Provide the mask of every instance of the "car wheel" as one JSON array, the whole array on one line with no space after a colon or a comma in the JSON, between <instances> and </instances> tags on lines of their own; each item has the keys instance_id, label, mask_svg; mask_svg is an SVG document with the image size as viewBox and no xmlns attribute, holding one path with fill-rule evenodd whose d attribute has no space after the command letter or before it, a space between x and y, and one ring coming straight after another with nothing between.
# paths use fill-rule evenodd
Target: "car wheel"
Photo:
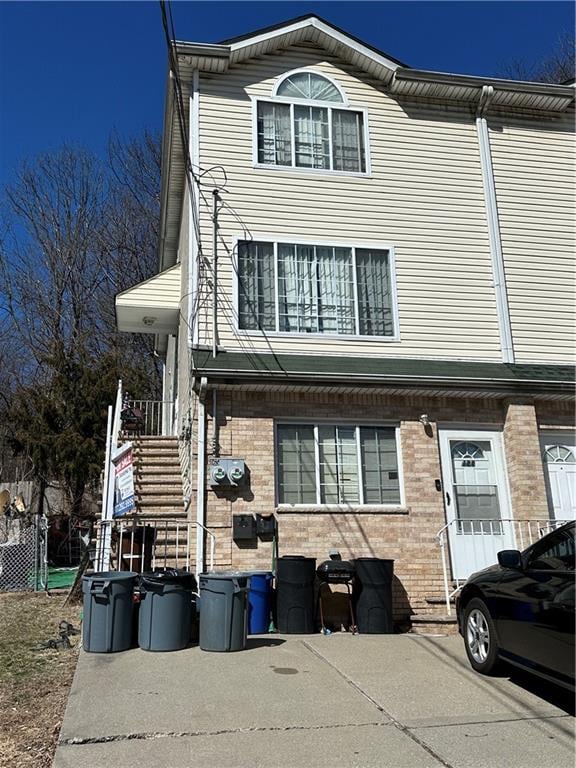
<instances>
[{"instance_id":1,"label":"car wheel","mask_svg":"<svg viewBox=\"0 0 576 768\"><path fill-rule=\"evenodd\" d=\"M465 608L463 627L464 641L467 655L471 665L475 670L483 674L491 674L499 667L498 646L494 623L485 603L480 598L473 598Z\"/></svg>"}]
</instances>

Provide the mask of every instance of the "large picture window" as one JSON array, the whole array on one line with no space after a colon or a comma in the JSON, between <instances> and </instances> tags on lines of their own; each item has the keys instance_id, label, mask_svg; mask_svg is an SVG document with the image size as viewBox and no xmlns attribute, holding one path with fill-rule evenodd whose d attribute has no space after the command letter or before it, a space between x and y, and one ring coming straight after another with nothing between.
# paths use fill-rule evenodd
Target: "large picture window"
<instances>
[{"instance_id":1,"label":"large picture window","mask_svg":"<svg viewBox=\"0 0 576 768\"><path fill-rule=\"evenodd\" d=\"M400 504L401 500L395 427L312 424L278 424L277 429L277 483L279 504L348 504L352 505L375 504Z\"/></svg>"},{"instance_id":2,"label":"large picture window","mask_svg":"<svg viewBox=\"0 0 576 768\"><path fill-rule=\"evenodd\" d=\"M364 112L343 108L343 98L338 88L325 77L311 72L298 72L284 79L276 90L275 101L258 100L257 105L257 164L358 173L366 173L366 154L364 134Z\"/></svg>"},{"instance_id":3,"label":"large picture window","mask_svg":"<svg viewBox=\"0 0 576 768\"><path fill-rule=\"evenodd\" d=\"M269 242L241 241L238 246L238 309L240 329L309 334L329 334L395 337L391 255L389 250L368 248Z\"/></svg>"}]
</instances>

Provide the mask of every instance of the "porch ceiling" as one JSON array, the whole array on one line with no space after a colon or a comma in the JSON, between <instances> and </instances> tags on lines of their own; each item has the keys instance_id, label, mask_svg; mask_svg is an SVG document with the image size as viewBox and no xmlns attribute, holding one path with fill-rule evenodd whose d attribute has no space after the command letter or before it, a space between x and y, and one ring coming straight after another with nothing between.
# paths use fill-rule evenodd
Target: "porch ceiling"
<instances>
[{"instance_id":1,"label":"porch ceiling","mask_svg":"<svg viewBox=\"0 0 576 768\"><path fill-rule=\"evenodd\" d=\"M180 294L180 264L176 264L163 272L118 294L115 301L117 326L119 331L136 333L169 334L175 333L178 327Z\"/></svg>"}]
</instances>

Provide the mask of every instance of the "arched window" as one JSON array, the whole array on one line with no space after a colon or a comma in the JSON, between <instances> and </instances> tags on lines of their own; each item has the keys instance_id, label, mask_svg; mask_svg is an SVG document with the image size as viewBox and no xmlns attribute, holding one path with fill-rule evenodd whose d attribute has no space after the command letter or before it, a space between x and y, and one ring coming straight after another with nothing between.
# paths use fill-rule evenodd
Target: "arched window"
<instances>
[{"instance_id":1,"label":"arched window","mask_svg":"<svg viewBox=\"0 0 576 768\"><path fill-rule=\"evenodd\" d=\"M279 84L276 89L275 95L281 97L293 99L300 99L318 101L337 102L342 103L344 100L341 92L337 86L325 77L314 72L306 71L304 72L297 72L286 77Z\"/></svg>"},{"instance_id":2,"label":"arched window","mask_svg":"<svg viewBox=\"0 0 576 768\"><path fill-rule=\"evenodd\" d=\"M278 82L270 100L257 100L257 161L259 165L290 167L318 170L354 173L366 173L365 127L364 112L347 108L344 94L337 84L325 76L310 70L301 70L284 75Z\"/></svg>"},{"instance_id":3,"label":"arched window","mask_svg":"<svg viewBox=\"0 0 576 768\"><path fill-rule=\"evenodd\" d=\"M554 445L548 447L545 452L545 459L546 463L562 464L565 463L574 463L576 460L574 454L566 447L562 445Z\"/></svg>"}]
</instances>

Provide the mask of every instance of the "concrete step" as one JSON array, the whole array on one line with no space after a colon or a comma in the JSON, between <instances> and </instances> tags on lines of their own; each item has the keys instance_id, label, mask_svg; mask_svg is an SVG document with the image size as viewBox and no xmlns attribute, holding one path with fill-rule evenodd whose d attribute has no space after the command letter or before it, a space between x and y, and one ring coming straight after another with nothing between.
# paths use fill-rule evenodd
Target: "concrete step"
<instances>
[{"instance_id":1,"label":"concrete step","mask_svg":"<svg viewBox=\"0 0 576 768\"><path fill-rule=\"evenodd\" d=\"M446 606L446 598L443 596L427 596L425 599L426 603L432 606ZM450 604L453 605L455 604L455 596L450 598Z\"/></svg>"},{"instance_id":2,"label":"concrete step","mask_svg":"<svg viewBox=\"0 0 576 768\"><path fill-rule=\"evenodd\" d=\"M155 496L171 496L182 499L182 484L171 480L171 482L163 483L156 482L152 483L147 483L135 482L135 487L137 495L142 497Z\"/></svg>"},{"instance_id":3,"label":"concrete step","mask_svg":"<svg viewBox=\"0 0 576 768\"><path fill-rule=\"evenodd\" d=\"M136 452L145 452L157 450L170 451L178 452L179 448L178 441L154 440L150 440L146 442L133 442L133 450Z\"/></svg>"},{"instance_id":4,"label":"concrete step","mask_svg":"<svg viewBox=\"0 0 576 768\"><path fill-rule=\"evenodd\" d=\"M180 467L179 457L168 453L165 455L159 454L155 454L152 456L140 456L135 458L134 464L137 469L144 468L148 469L152 467L156 468L157 467L161 468L167 466Z\"/></svg>"},{"instance_id":5,"label":"concrete step","mask_svg":"<svg viewBox=\"0 0 576 768\"><path fill-rule=\"evenodd\" d=\"M176 508L175 510L168 512L164 509L161 513L149 512L149 511L137 513L131 516L126 522L132 522L138 525L144 525L151 521L157 521L159 517L163 519L161 520L180 524L188 519L188 513L182 508Z\"/></svg>"},{"instance_id":6,"label":"concrete step","mask_svg":"<svg viewBox=\"0 0 576 768\"><path fill-rule=\"evenodd\" d=\"M433 634L454 635L458 634L457 620L455 615L444 615L429 613L431 614L415 614L410 617L411 625L411 633L416 634Z\"/></svg>"},{"instance_id":7,"label":"concrete step","mask_svg":"<svg viewBox=\"0 0 576 768\"><path fill-rule=\"evenodd\" d=\"M151 496L145 495L138 501L138 505L143 511L150 507L158 508L171 507L182 507L183 505L181 496L177 497L170 495L161 496L157 495ZM179 499L179 503L175 505L175 498Z\"/></svg>"},{"instance_id":8,"label":"concrete step","mask_svg":"<svg viewBox=\"0 0 576 768\"><path fill-rule=\"evenodd\" d=\"M158 465L154 464L144 464L136 467L134 474L135 476L144 478L155 477L181 477L181 473L179 465L175 464L162 464Z\"/></svg>"},{"instance_id":9,"label":"concrete step","mask_svg":"<svg viewBox=\"0 0 576 768\"><path fill-rule=\"evenodd\" d=\"M175 473L171 474L161 473L163 474L143 474L135 478L135 483L141 487L147 489L153 486L157 487L161 486L171 488L181 488L182 484L180 475Z\"/></svg>"},{"instance_id":10,"label":"concrete step","mask_svg":"<svg viewBox=\"0 0 576 768\"><path fill-rule=\"evenodd\" d=\"M181 507L174 507L173 509L163 508L156 510L148 508L145 510L140 511L137 509L136 514L130 518L130 522L135 522L137 526L144 525L154 525L163 526L166 520L170 526L170 522L175 525L177 522L180 526L188 520L188 513Z\"/></svg>"},{"instance_id":11,"label":"concrete step","mask_svg":"<svg viewBox=\"0 0 576 768\"><path fill-rule=\"evenodd\" d=\"M181 504L179 505L148 505L136 502L136 509L137 513L144 514L153 518L161 518L163 519L168 516L172 518L176 517L182 509L183 519L187 519L187 513L185 513Z\"/></svg>"}]
</instances>

